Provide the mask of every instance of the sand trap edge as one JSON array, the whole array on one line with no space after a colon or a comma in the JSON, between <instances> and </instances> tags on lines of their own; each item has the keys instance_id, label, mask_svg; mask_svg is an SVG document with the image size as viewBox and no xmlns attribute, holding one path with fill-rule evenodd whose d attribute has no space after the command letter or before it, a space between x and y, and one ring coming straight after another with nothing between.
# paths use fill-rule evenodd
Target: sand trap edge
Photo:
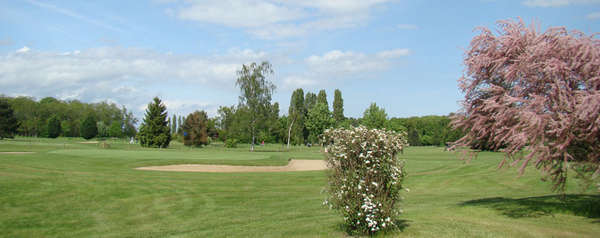
<instances>
[{"instance_id":1,"label":"sand trap edge","mask_svg":"<svg viewBox=\"0 0 600 238\"><path fill-rule=\"evenodd\" d=\"M327 166L325 160L290 160L287 166L242 166L220 165L185 164L161 166L151 166L134 168L137 170L160 171L183 172L206 172L221 173L244 172L281 172L304 171L311 171L326 170Z\"/></svg>"}]
</instances>

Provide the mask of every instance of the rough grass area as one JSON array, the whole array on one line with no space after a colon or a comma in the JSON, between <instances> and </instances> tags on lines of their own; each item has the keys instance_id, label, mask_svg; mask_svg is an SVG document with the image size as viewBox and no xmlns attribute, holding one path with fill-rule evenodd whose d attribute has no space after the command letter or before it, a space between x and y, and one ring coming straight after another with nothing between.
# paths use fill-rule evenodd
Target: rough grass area
<instances>
[{"instance_id":1,"label":"rough grass area","mask_svg":"<svg viewBox=\"0 0 600 238\"><path fill-rule=\"evenodd\" d=\"M241 237L258 236L287 237L344 236L341 217L320 205L325 196L320 193L326 182L325 171L258 173L207 173L140 171L135 167L175 164L286 165L288 158L305 159L323 159L319 148L294 147L290 151L280 145L257 146L258 152L248 152L249 146L243 145L235 149L226 149L220 144L190 150L175 142L170 149L147 149L118 140L105 140L111 147L105 150L97 144L84 144L78 139L50 139L19 138L0 141L0 151L34 151L34 154L0 154L0 237L216 237L230 236ZM410 147L401 156L407 160L407 186L411 191L405 194L404 209L404 230L383 236L412 237L594 237L600 234L600 196L592 190L584 191L571 179L564 201L550 191L551 183L541 182L539 173L531 168L519 179L514 169L495 169L503 155L496 153L484 153L467 165L453 153L436 147Z\"/></svg>"}]
</instances>

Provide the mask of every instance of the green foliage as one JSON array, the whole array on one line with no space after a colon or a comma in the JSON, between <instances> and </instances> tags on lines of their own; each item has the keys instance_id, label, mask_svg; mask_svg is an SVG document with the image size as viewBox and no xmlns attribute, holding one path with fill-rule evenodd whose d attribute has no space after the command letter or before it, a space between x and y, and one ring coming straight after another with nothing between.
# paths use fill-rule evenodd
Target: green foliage
<instances>
[{"instance_id":1,"label":"green foliage","mask_svg":"<svg viewBox=\"0 0 600 238\"><path fill-rule=\"evenodd\" d=\"M152 102L148 104L144 120L137 135L141 145L145 147L150 147L167 148L171 140L170 130L167 124L167 114L166 107L158 97L155 97Z\"/></svg>"},{"instance_id":2,"label":"green foliage","mask_svg":"<svg viewBox=\"0 0 600 238\"><path fill-rule=\"evenodd\" d=\"M171 120L170 118L171 125L170 129L172 134L176 134L178 130L177 131L178 126L182 126L179 124L178 123L177 116L174 114L173 113Z\"/></svg>"},{"instance_id":3,"label":"green foliage","mask_svg":"<svg viewBox=\"0 0 600 238\"><path fill-rule=\"evenodd\" d=\"M321 103L327 105L327 108L329 111L328 106L329 105L328 103L326 91L323 89L319 91L317 98L317 103Z\"/></svg>"},{"instance_id":4,"label":"green foliage","mask_svg":"<svg viewBox=\"0 0 600 238\"><path fill-rule=\"evenodd\" d=\"M292 94L289 108L288 113L288 125L287 125L289 141L287 142L295 145L304 144L304 131L305 127L304 125L305 121L306 109L304 103L304 90L300 88L295 90Z\"/></svg>"},{"instance_id":5,"label":"green foliage","mask_svg":"<svg viewBox=\"0 0 600 238\"><path fill-rule=\"evenodd\" d=\"M218 114L217 123L222 131L219 135L220 139L224 141L230 138L234 138L241 142L250 143L251 141L251 136L248 129L249 117L249 112L248 107L242 106L234 107L236 106L224 107L223 106L218 109Z\"/></svg>"},{"instance_id":6,"label":"green foliage","mask_svg":"<svg viewBox=\"0 0 600 238\"><path fill-rule=\"evenodd\" d=\"M398 131L398 127L404 127L408 133L408 138L409 144L417 146L422 145L444 146L453 142L461 138L464 132L452 129L450 123L450 116L428 116L404 118L392 118L386 123L386 128Z\"/></svg>"},{"instance_id":7,"label":"green foliage","mask_svg":"<svg viewBox=\"0 0 600 238\"><path fill-rule=\"evenodd\" d=\"M108 125L103 121L98 121L97 123L98 137L108 137L109 135L109 125Z\"/></svg>"},{"instance_id":8,"label":"green foliage","mask_svg":"<svg viewBox=\"0 0 600 238\"><path fill-rule=\"evenodd\" d=\"M333 110L333 117L336 123L336 126L340 126L343 122L345 118L344 115L343 101L340 89L336 89L334 93Z\"/></svg>"},{"instance_id":9,"label":"green foliage","mask_svg":"<svg viewBox=\"0 0 600 238\"><path fill-rule=\"evenodd\" d=\"M324 135L324 139L329 145L327 149L328 153L327 160L328 166L331 170L328 181L328 198L325 203L339 211L344 218L344 224L351 233L356 232L366 234L372 234L382 230L396 228L402 224L398 220L401 211L398 204L402 200L400 193L403 188L402 183L405 176L404 167L404 162L397 157L407 144L404 132L400 133L375 129L368 129L362 126L358 128L327 130Z\"/></svg>"},{"instance_id":10,"label":"green foliage","mask_svg":"<svg viewBox=\"0 0 600 238\"><path fill-rule=\"evenodd\" d=\"M421 146L422 144L421 139L419 133L418 133L416 128L411 128L408 133L408 143L413 146Z\"/></svg>"},{"instance_id":11,"label":"green foliage","mask_svg":"<svg viewBox=\"0 0 600 238\"><path fill-rule=\"evenodd\" d=\"M61 123L57 116L53 116L49 118L47 124L48 138L57 138L60 134L62 129L61 128Z\"/></svg>"},{"instance_id":12,"label":"green foliage","mask_svg":"<svg viewBox=\"0 0 600 238\"><path fill-rule=\"evenodd\" d=\"M309 132L309 136L308 140L312 143L319 143L319 137L325 130L333 126L335 122L331 115L330 111L328 109L327 105L319 102L309 111L306 120L305 124L306 128Z\"/></svg>"},{"instance_id":13,"label":"green foliage","mask_svg":"<svg viewBox=\"0 0 600 238\"><path fill-rule=\"evenodd\" d=\"M233 138L230 138L225 141L225 147L228 148L236 148L238 144L238 140Z\"/></svg>"},{"instance_id":14,"label":"green foliage","mask_svg":"<svg viewBox=\"0 0 600 238\"><path fill-rule=\"evenodd\" d=\"M372 128L379 129L384 128L385 125L387 120L387 114L384 109L377 106L376 103L371 103L371 105L363 112L362 124L369 128L374 129Z\"/></svg>"},{"instance_id":15,"label":"green foliage","mask_svg":"<svg viewBox=\"0 0 600 238\"><path fill-rule=\"evenodd\" d=\"M108 133L110 137L114 137L119 138L123 137L123 129L121 123L118 121L113 121L110 126L109 129Z\"/></svg>"},{"instance_id":16,"label":"green foliage","mask_svg":"<svg viewBox=\"0 0 600 238\"><path fill-rule=\"evenodd\" d=\"M128 136L134 136L136 132L135 124L138 123L132 112L130 112L125 108L119 108L116 104L104 102L96 103L83 103L77 100L64 101L49 97L41 99L38 103L34 98L28 97L17 97L15 98L6 98L14 110L14 114L19 123L17 134L23 136L48 136L47 120L53 116L57 116L61 120L62 136L71 137L78 137L82 134L80 126L82 122L88 114L96 114L96 121L101 121L108 125L115 121L119 121L125 128L124 133Z\"/></svg>"},{"instance_id":17,"label":"green foliage","mask_svg":"<svg viewBox=\"0 0 600 238\"><path fill-rule=\"evenodd\" d=\"M208 144L208 117L205 111L195 111L187 116L185 121L183 125L183 141L184 145L189 146L195 146L197 147Z\"/></svg>"},{"instance_id":18,"label":"green foliage","mask_svg":"<svg viewBox=\"0 0 600 238\"><path fill-rule=\"evenodd\" d=\"M0 139L7 138L13 138L16 133L17 133L17 129L19 125L18 121L14 114L14 112L10 104L4 99L0 97Z\"/></svg>"},{"instance_id":19,"label":"green foliage","mask_svg":"<svg viewBox=\"0 0 600 238\"><path fill-rule=\"evenodd\" d=\"M307 92L305 96L304 101L305 111L307 112L311 110L317 103L317 95L311 92Z\"/></svg>"},{"instance_id":20,"label":"green foliage","mask_svg":"<svg viewBox=\"0 0 600 238\"><path fill-rule=\"evenodd\" d=\"M267 75L274 74L270 63L265 61L259 65L254 62L247 66L243 65L241 70L237 71L238 77L236 85L240 87L241 94L239 98L240 104L248 108L248 114L249 118L248 129L251 135L251 150L254 150L255 139L257 131L265 128L265 119L268 118L269 110L271 106L271 97L276 87L273 83L266 79Z\"/></svg>"},{"instance_id":21,"label":"green foliage","mask_svg":"<svg viewBox=\"0 0 600 238\"><path fill-rule=\"evenodd\" d=\"M81 136L85 139L90 139L96 137L98 133L97 124L96 120L94 115L90 114L86 116L81 125Z\"/></svg>"}]
</instances>

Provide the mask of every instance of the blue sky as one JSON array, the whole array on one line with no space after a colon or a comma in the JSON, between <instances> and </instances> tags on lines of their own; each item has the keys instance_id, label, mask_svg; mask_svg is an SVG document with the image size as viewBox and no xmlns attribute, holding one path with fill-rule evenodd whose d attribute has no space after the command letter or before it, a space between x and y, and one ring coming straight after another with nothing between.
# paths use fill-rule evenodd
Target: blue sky
<instances>
[{"instance_id":1,"label":"blue sky","mask_svg":"<svg viewBox=\"0 0 600 238\"><path fill-rule=\"evenodd\" d=\"M600 32L600 0L526 0L504 1L499 0L459 1L345 0L336 1L320 0L220 0L90 1L6 0L0 9L0 94L12 96L24 95L39 98L50 96L65 100L76 99L88 102L108 101L124 105L141 117L144 109L153 96L160 96L166 103L170 113L186 114L194 110L205 110L213 117L219 106L237 104L239 91L235 86L236 72L242 64L267 60L273 64L275 74L269 78L278 87L272 100L279 102L282 114L287 113L291 92L298 87L314 92L325 88L331 105L335 88L342 90L346 116L360 117L369 104L374 102L383 107L390 117L444 115L458 110L461 96L456 82L463 72L463 54L479 25L494 29L498 20L522 18L526 23L537 22L542 31L551 26L562 26L589 34Z\"/></svg>"}]
</instances>

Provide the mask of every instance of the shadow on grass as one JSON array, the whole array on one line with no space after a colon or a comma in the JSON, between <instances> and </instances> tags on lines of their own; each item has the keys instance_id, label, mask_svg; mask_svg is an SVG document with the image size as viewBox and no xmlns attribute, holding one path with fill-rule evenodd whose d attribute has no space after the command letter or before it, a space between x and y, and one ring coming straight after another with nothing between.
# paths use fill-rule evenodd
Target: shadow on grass
<instances>
[{"instance_id":1,"label":"shadow on grass","mask_svg":"<svg viewBox=\"0 0 600 238\"><path fill-rule=\"evenodd\" d=\"M410 220L398 219L394 221L394 222L399 225L397 227L393 229L383 230L375 234L375 237L382 237L386 235L387 234L393 234L395 233L404 231L410 224L409 225ZM339 223L337 226L338 229L346 232L347 235L355 237L371 236L372 237L374 235L364 234L357 231L352 227L351 227L344 223Z\"/></svg>"},{"instance_id":2,"label":"shadow on grass","mask_svg":"<svg viewBox=\"0 0 600 238\"><path fill-rule=\"evenodd\" d=\"M558 213L565 214L569 214L591 218L600 218L600 195L588 195L573 194L569 195L553 195L532 197L520 198L516 199L510 198L497 197L472 200L458 204L464 206L481 206L490 207L499 211L504 215L512 218L537 217L549 215L552 216ZM593 222L596 223L600 222L600 219Z\"/></svg>"}]
</instances>

